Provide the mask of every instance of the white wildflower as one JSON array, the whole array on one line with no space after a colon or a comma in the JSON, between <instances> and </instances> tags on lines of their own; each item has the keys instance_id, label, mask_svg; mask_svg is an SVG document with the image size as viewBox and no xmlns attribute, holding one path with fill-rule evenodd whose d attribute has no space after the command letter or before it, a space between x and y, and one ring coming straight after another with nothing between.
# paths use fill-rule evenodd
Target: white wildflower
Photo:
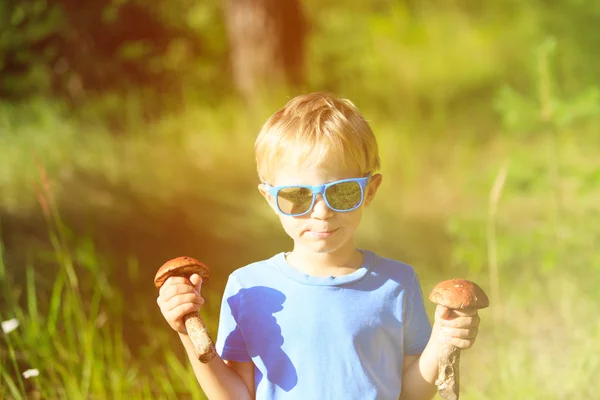
<instances>
[{"instance_id":1,"label":"white wildflower","mask_svg":"<svg viewBox=\"0 0 600 400\"><path fill-rule=\"evenodd\" d=\"M19 326L19 321L15 318L12 319L4 321L1 322L2 331L6 334L7 334L13 331Z\"/></svg>"},{"instance_id":2,"label":"white wildflower","mask_svg":"<svg viewBox=\"0 0 600 400\"><path fill-rule=\"evenodd\" d=\"M28 369L22 373L22 375L24 379L28 379L31 377L35 377L39 376L39 370L35 369Z\"/></svg>"}]
</instances>

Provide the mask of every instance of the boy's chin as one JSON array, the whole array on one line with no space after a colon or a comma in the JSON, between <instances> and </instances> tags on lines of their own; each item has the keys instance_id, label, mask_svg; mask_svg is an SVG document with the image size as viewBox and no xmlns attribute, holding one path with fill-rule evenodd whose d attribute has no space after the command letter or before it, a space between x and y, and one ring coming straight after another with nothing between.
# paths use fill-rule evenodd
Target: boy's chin
<instances>
[{"instance_id":1,"label":"boy's chin","mask_svg":"<svg viewBox=\"0 0 600 400\"><path fill-rule=\"evenodd\" d=\"M334 252L338 250L343 247L343 243L338 240L333 241L329 239L313 240L308 241L304 240L301 241L301 247L310 252L317 254L325 254Z\"/></svg>"}]
</instances>

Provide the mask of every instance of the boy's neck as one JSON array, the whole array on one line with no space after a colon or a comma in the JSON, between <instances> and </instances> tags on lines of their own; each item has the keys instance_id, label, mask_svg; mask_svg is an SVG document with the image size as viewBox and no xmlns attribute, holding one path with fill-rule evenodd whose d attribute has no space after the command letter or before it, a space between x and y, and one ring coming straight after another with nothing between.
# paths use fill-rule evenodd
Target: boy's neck
<instances>
[{"instance_id":1,"label":"boy's neck","mask_svg":"<svg viewBox=\"0 0 600 400\"><path fill-rule=\"evenodd\" d=\"M308 275L315 276L340 276L349 274L355 271L363 265L363 254L353 246L349 249L339 249L330 253L314 253L301 248L296 248L291 252L286 255L286 259L289 264L296 269Z\"/></svg>"}]
</instances>

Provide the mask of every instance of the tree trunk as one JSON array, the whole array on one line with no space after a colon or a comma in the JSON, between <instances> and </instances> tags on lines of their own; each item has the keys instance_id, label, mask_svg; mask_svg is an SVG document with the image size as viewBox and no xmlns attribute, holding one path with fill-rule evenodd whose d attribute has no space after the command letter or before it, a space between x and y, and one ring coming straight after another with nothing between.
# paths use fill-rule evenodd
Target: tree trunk
<instances>
[{"instance_id":1,"label":"tree trunk","mask_svg":"<svg viewBox=\"0 0 600 400\"><path fill-rule=\"evenodd\" d=\"M283 84L294 85L300 85L303 81L304 48L306 33L306 23L299 0L225 0L225 15L231 52L231 61L233 77L236 88L246 100L250 100L255 95L266 89L275 88Z\"/></svg>"}]
</instances>

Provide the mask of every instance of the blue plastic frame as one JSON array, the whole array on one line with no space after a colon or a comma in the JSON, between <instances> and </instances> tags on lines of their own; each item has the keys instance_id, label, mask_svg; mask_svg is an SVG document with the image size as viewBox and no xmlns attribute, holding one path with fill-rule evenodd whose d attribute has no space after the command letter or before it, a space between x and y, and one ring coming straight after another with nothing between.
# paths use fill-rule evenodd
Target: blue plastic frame
<instances>
[{"instance_id":1,"label":"blue plastic frame","mask_svg":"<svg viewBox=\"0 0 600 400\"><path fill-rule=\"evenodd\" d=\"M298 185L276 186L272 186L267 183L263 183L267 186L268 191L273 197L278 210L281 214L289 216L301 216L311 212L315 204L317 195L321 194L327 205L332 210L338 212L349 212L357 209L363 204L365 195L365 189L371 174L361 178L350 178L336 181L321 185L314 186L308 185ZM327 188L340 183L344 183L347 182L355 182L359 183L361 190L361 199L358 205L348 210L339 210L331 206L325 195ZM306 188L311 190L313 194L312 202L309 208L306 212L295 214L285 213L280 208L277 200L279 191L287 188Z\"/></svg>"}]
</instances>

